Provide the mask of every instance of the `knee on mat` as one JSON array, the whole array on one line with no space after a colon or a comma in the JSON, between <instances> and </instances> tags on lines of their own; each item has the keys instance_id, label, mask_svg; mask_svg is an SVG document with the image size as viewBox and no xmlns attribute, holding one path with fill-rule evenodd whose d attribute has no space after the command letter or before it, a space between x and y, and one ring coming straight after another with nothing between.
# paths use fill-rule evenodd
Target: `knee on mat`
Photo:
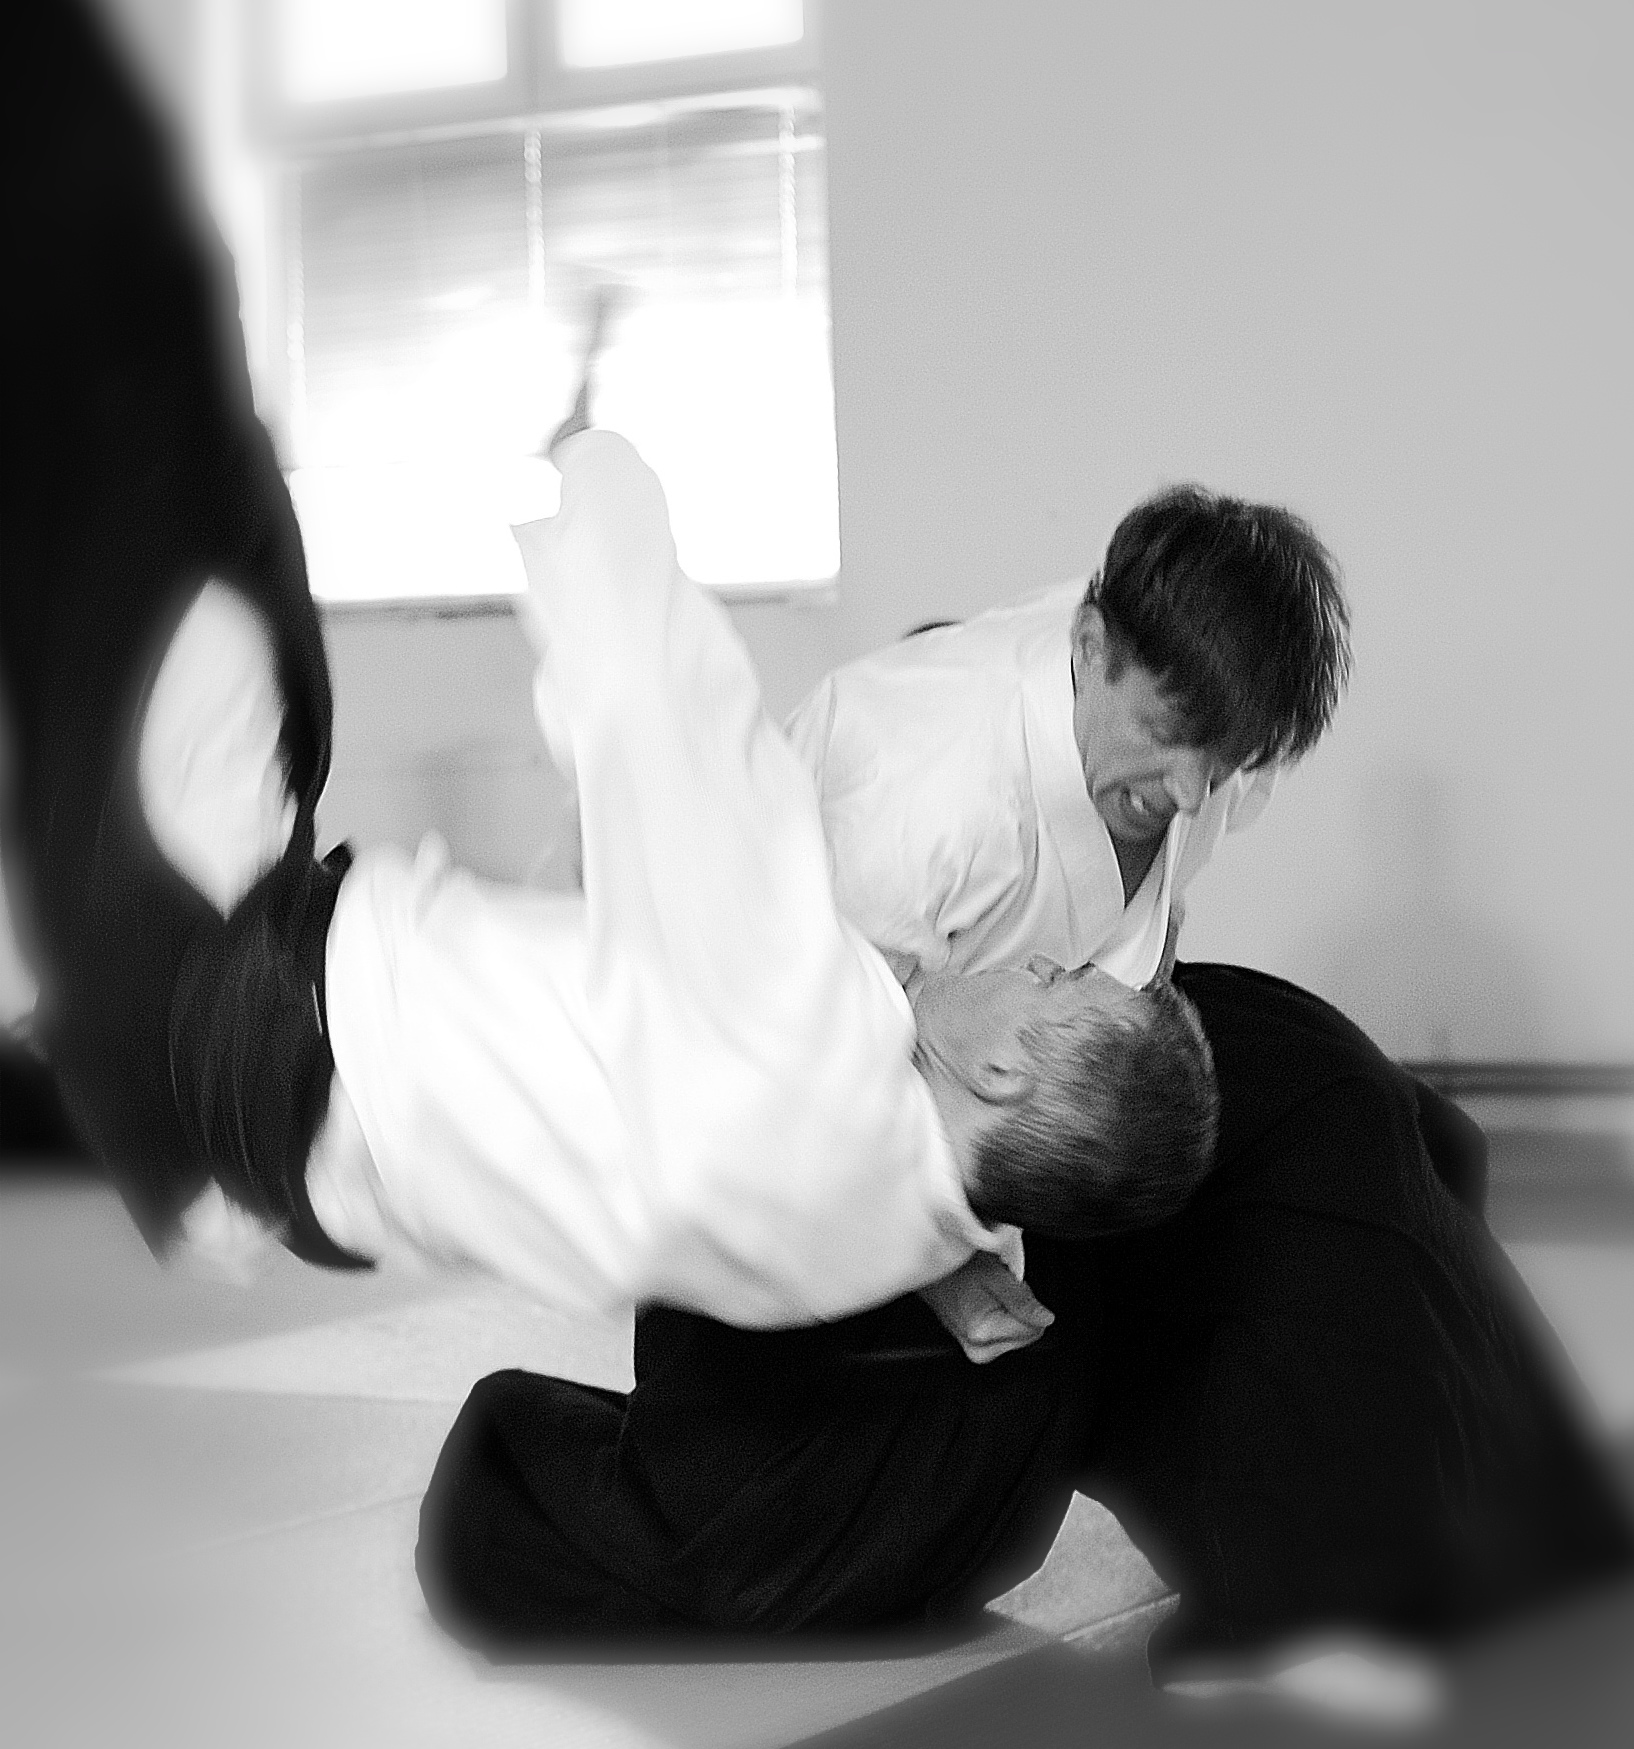
<instances>
[{"instance_id":1,"label":"knee on mat","mask_svg":"<svg viewBox=\"0 0 1634 1749\"><path fill-rule=\"evenodd\" d=\"M516 1370L492 1375L475 1386L447 1438L422 1505L415 1567L432 1617L461 1642L496 1655L513 1656L548 1639L646 1629L667 1624L670 1616L641 1588L641 1572L612 1571L598 1539L604 1521L590 1509L599 1498L593 1482L600 1459L617 1434L622 1399L613 1394Z\"/></svg>"},{"instance_id":2,"label":"knee on mat","mask_svg":"<svg viewBox=\"0 0 1634 1749\"><path fill-rule=\"evenodd\" d=\"M486 1616L484 1582L490 1568L480 1553L492 1534L493 1511L490 1466L487 1388L492 1381L485 1379L475 1387L445 1439L420 1509L415 1565L424 1598L434 1620L462 1641L480 1637Z\"/></svg>"},{"instance_id":3,"label":"knee on mat","mask_svg":"<svg viewBox=\"0 0 1634 1749\"><path fill-rule=\"evenodd\" d=\"M505 1405L513 1400L520 1384L539 1384L526 1373L506 1372L483 1378L473 1389L446 1437L421 1506L414 1565L432 1619L462 1643L484 1645L546 1630L535 1585L527 1584L528 1527L535 1511L520 1477L516 1476L502 1432Z\"/></svg>"}]
</instances>

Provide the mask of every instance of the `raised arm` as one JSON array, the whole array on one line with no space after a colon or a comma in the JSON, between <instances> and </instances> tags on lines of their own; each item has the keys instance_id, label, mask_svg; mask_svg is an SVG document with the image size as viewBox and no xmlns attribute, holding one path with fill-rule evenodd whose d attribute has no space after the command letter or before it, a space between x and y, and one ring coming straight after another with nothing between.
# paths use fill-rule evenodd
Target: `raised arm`
<instances>
[{"instance_id":1,"label":"raised arm","mask_svg":"<svg viewBox=\"0 0 1634 1749\"><path fill-rule=\"evenodd\" d=\"M871 949L837 916L812 782L764 710L754 670L724 611L679 572L660 484L624 440L590 431L561 445L562 507L558 517L517 530L530 585L529 611L577 774L591 949L588 998L607 1068L633 1133L646 1192L666 1213L646 1292L745 1323L788 1322L856 1308L943 1275L987 1237L969 1211L927 1089L911 1066L912 1018Z\"/></svg>"},{"instance_id":2,"label":"raised arm","mask_svg":"<svg viewBox=\"0 0 1634 1749\"><path fill-rule=\"evenodd\" d=\"M562 445L562 505L558 516L517 530L530 584L530 611L544 650L558 718L556 731L570 746L581 794L586 893L599 979L615 978L631 960L658 955L705 1009L766 1005L754 992L796 972L846 972L854 960L835 923L823 843L810 785L764 713L752 667L727 617L678 570L663 493L655 476L623 438L592 430Z\"/></svg>"}]
</instances>

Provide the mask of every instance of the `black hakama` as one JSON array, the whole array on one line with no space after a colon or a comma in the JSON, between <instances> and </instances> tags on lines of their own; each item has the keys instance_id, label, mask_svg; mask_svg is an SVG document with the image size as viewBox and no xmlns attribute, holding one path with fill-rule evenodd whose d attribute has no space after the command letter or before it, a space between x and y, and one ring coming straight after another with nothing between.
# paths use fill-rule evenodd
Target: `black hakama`
<instances>
[{"instance_id":1,"label":"black hakama","mask_svg":"<svg viewBox=\"0 0 1634 1749\"><path fill-rule=\"evenodd\" d=\"M1162 1675L1331 1628L1442 1638L1629 1565L1634 1553L1626 1508L1587 1427L1565 1361L1476 1210L1485 1176L1480 1131L1399 1070L1333 1009L1277 979L1200 965L1176 976L1198 1006L1216 1054L1224 1102L1218 1167L1185 1213L1160 1229L1077 1245L1028 1240L1028 1279L1058 1319L1035 1345L980 1369L967 1362L915 1298L816 1330L748 1333L659 1308L637 1322L636 1389L627 1397L514 1371L481 1381L452 1429L423 1506L419 1568L430 1607L462 1639L512 1653L558 1636L662 1628L781 1632L944 1618L995 1595L1039 1563L1075 1487L1106 1501L1183 1601L1152 1645Z\"/></svg>"}]
</instances>

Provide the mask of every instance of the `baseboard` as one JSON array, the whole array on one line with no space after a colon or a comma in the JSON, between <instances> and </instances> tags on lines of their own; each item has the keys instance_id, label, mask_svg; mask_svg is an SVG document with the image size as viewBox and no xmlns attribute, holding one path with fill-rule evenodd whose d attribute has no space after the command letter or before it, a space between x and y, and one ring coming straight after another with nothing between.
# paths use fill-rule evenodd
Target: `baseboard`
<instances>
[{"instance_id":1,"label":"baseboard","mask_svg":"<svg viewBox=\"0 0 1634 1749\"><path fill-rule=\"evenodd\" d=\"M1618 1098L1634 1095L1634 1063L1564 1063L1537 1061L1479 1061L1434 1059L1404 1061L1402 1067L1448 1096L1484 1095L1546 1099L1591 1096Z\"/></svg>"}]
</instances>

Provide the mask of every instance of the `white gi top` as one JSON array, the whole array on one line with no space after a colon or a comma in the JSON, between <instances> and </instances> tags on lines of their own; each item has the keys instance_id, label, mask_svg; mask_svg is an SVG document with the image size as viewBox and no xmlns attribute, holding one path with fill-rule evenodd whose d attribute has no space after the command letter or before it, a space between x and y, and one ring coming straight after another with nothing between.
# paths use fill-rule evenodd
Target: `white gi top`
<instances>
[{"instance_id":1,"label":"white gi top","mask_svg":"<svg viewBox=\"0 0 1634 1749\"><path fill-rule=\"evenodd\" d=\"M1159 968L1171 908L1225 834L1256 819L1272 792L1274 773L1235 773L1193 816L1176 816L1145 880L1127 905L1112 839L1088 795L1073 729L1071 625L1088 580L1080 578L955 626L917 635L842 668L824 680L788 721L788 735L816 781L840 910L881 950L910 990L931 971L977 970L1042 954L1069 968L1092 960L1132 987L1145 984Z\"/></svg>"},{"instance_id":2,"label":"white gi top","mask_svg":"<svg viewBox=\"0 0 1634 1749\"><path fill-rule=\"evenodd\" d=\"M554 746L570 745L580 799L585 895L560 895L492 884L455 869L434 840L412 861L396 850L366 851L343 882L328 941L327 1002L334 1061L371 1152L378 1184L313 1182L313 1205L335 1241L375 1254L394 1245L482 1264L552 1301L601 1307L657 1298L749 1326L806 1321L857 1310L944 1276L976 1249L1005 1250L1009 1231L989 1232L973 1215L930 1091L913 1066L913 1013L886 963L836 911L811 779L765 713L751 663L723 610L679 573L659 482L621 439L592 431L565 444L561 514L517 531L530 581L530 629L545 652L537 694Z\"/></svg>"}]
</instances>

